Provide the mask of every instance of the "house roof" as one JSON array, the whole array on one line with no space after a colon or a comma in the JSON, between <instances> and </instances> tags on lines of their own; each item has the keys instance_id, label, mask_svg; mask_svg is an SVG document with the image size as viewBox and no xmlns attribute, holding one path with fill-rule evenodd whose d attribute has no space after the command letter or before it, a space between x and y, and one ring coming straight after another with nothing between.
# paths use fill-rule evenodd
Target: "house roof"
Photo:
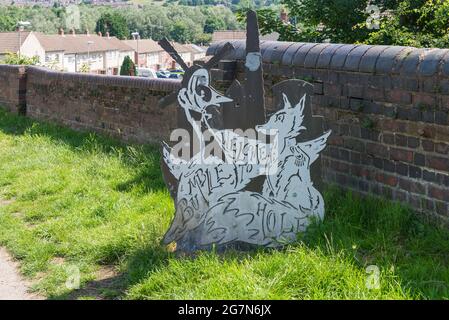
<instances>
[{"instance_id":1,"label":"house roof","mask_svg":"<svg viewBox=\"0 0 449 320\"><path fill-rule=\"evenodd\" d=\"M137 46L138 48L139 53L149 53L165 51L158 44L157 42L151 39L141 39L139 40L124 40L120 42L122 42L126 45L130 47L135 51L137 52Z\"/></svg>"},{"instance_id":2,"label":"house roof","mask_svg":"<svg viewBox=\"0 0 449 320\"><path fill-rule=\"evenodd\" d=\"M218 30L213 32L212 38L212 42L215 42L227 40L239 40L246 39L246 31L242 30Z\"/></svg>"},{"instance_id":3,"label":"house roof","mask_svg":"<svg viewBox=\"0 0 449 320\"><path fill-rule=\"evenodd\" d=\"M213 32L212 38L212 42L226 41L226 40L230 41L235 40L242 40L246 39L246 31L244 30L218 30ZM261 36L260 35L260 40L270 40L275 41L278 39L279 35L278 33L274 32L273 33Z\"/></svg>"},{"instance_id":4,"label":"house roof","mask_svg":"<svg viewBox=\"0 0 449 320\"><path fill-rule=\"evenodd\" d=\"M170 42L175 50L179 53L184 53L191 52L192 50L189 46L189 45L182 44L175 42Z\"/></svg>"},{"instance_id":5,"label":"house roof","mask_svg":"<svg viewBox=\"0 0 449 320\"><path fill-rule=\"evenodd\" d=\"M3 32L5 33L0 33L0 53L14 52L13 53L20 51L19 50L19 33L17 32ZM21 33L22 43L23 43L29 35L32 32L23 32Z\"/></svg>"},{"instance_id":6,"label":"house roof","mask_svg":"<svg viewBox=\"0 0 449 320\"><path fill-rule=\"evenodd\" d=\"M110 43L121 51L133 51L134 49L129 45L124 42L125 41L120 40L116 37L105 37L102 39L104 39Z\"/></svg>"},{"instance_id":7,"label":"house roof","mask_svg":"<svg viewBox=\"0 0 449 320\"><path fill-rule=\"evenodd\" d=\"M138 47L139 53L146 53L163 52L164 50L157 42L151 39L139 39L138 42ZM175 42L170 42L171 44L178 53L185 53L190 52L194 49L191 49L190 45L185 45ZM137 40L123 40L122 42L131 47L137 52Z\"/></svg>"},{"instance_id":8,"label":"house roof","mask_svg":"<svg viewBox=\"0 0 449 320\"><path fill-rule=\"evenodd\" d=\"M195 54L198 53L205 53L206 51L207 50L197 45L193 44L184 44L183 46L191 52Z\"/></svg>"},{"instance_id":9,"label":"house roof","mask_svg":"<svg viewBox=\"0 0 449 320\"><path fill-rule=\"evenodd\" d=\"M85 34L78 34L74 35L70 34L66 35L60 35L58 34L50 35L40 33L35 34L46 52L64 51L67 54L91 52L114 51L116 50L121 51L132 51L132 48L131 48L115 37L102 37L96 34L87 35Z\"/></svg>"}]
</instances>

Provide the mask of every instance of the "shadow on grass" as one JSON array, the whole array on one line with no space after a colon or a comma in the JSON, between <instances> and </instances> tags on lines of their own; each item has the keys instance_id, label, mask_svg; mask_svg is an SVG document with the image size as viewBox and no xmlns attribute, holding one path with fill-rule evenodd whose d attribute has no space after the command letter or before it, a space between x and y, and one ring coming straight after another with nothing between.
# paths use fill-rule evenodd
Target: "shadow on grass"
<instances>
[{"instance_id":1,"label":"shadow on grass","mask_svg":"<svg viewBox=\"0 0 449 320\"><path fill-rule=\"evenodd\" d=\"M161 246L149 245L132 253L127 259L126 268L126 272L115 273L98 280L94 280L83 284L81 288L62 295L52 296L48 299L60 300L65 299L82 299L86 298L102 300L105 299L120 299L124 297L127 289L160 268L164 267L168 263L168 259L174 254L168 252Z\"/></svg>"}]
</instances>

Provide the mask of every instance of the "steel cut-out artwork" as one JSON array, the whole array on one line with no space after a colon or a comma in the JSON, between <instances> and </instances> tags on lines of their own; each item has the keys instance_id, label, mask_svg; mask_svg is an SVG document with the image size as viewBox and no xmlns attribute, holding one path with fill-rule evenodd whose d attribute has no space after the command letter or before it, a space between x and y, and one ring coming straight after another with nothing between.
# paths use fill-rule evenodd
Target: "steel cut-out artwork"
<instances>
[{"instance_id":1,"label":"steel cut-out artwork","mask_svg":"<svg viewBox=\"0 0 449 320\"><path fill-rule=\"evenodd\" d=\"M176 211L172 223L163 240L165 244L176 243L177 250L190 251L214 247L243 247L256 245L275 247L294 241L298 232L304 232L313 219L323 219L325 211L324 199L316 186L320 184L320 153L325 147L330 131L324 132L323 118L312 116L311 103L312 85L302 80L285 80L273 86L274 113L266 118L261 56L256 13L249 11L247 15L247 36L244 86L235 80L224 95L211 86L209 71L212 67L234 50L232 44L225 44L205 65L188 68L167 40L160 41L160 45L186 70L180 91L161 100L161 107L177 101L181 110L178 114L178 129L173 131L171 140L176 141L172 147L164 143L162 165L164 178L174 199Z\"/></svg>"}]
</instances>

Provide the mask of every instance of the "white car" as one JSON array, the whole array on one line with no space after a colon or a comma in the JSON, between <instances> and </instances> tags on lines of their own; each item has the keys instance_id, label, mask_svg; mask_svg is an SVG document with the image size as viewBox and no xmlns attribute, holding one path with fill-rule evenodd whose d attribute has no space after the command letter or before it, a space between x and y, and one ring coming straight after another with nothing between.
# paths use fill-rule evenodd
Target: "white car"
<instances>
[{"instance_id":1,"label":"white car","mask_svg":"<svg viewBox=\"0 0 449 320\"><path fill-rule=\"evenodd\" d=\"M137 76L142 77L151 78L157 78L156 72L153 70L152 69L139 67L140 68L136 68L137 74Z\"/></svg>"}]
</instances>

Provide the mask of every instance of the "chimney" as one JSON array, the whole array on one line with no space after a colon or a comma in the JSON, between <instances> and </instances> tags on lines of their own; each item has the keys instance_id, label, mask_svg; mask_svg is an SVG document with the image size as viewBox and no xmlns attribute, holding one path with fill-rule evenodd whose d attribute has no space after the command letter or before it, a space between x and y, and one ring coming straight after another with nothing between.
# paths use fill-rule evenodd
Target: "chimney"
<instances>
[{"instance_id":1,"label":"chimney","mask_svg":"<svg viewBox=\"0 0 449 320\"><path fill-rule=\"evenodd\" d=\"M109 38L110 38L110 33L108 32L106 32L106 37Z\"/></svg>"},{"instance_id":2,"label":"chimney","mask_svg":"<svg viewBox=\"0 0 449 320\"><path fill-rule=\"evenodd\" d=\"M60 28L58 32L59 35L64 36L64 29L62 28Z\"/></svg>"},{"instance_id":3,"label":"chimney","mask_svg":"<svg viewBox=\"0 0 449 320\"><path fill-rule=\"evenodd\" d=\"M71 35L74 36L76 35L75 30L76 29L72 28L70 30Z\"/></svg>"},{"instance_id":4,"label":"chimney","mask_svg":"<svg viewBox=\"0 0 449 320\"><path fill-rule=\"evenodd\" d=\"M102 37L102 32L100 30L98 33L99 38L100 37Z\"/></svg>"},{"instance_id":5,"label":"chimney","mask_svg":"<svg viewBox=\"0 0 449 320\"><path fill-rule=\"evenodd\" d=\"M285 9L283 8L282 7L280 14L280 18L282 22L287 23L289 22L288 17L288 15Z\"/></svg>"},{"instance_id":6,"label":"chimney","mask_svg":"<svg viewBox=\"0 0 449 320\"><path fill-rule=\"evenodd\" d=\"M90 36L89 30L87 29L86 28L85 34L88 36Z\"/></svg>"}]
</instances>

